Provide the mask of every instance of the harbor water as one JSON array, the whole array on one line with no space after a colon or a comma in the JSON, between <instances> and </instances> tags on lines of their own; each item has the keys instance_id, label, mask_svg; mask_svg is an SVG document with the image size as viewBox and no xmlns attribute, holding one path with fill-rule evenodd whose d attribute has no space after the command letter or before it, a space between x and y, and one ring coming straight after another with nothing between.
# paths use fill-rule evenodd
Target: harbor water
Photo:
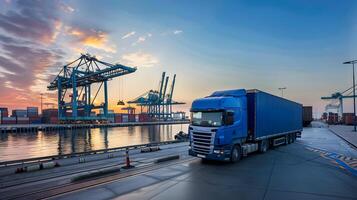
<instances>
[{"instance_id":1,"label":"harbor water","mask_svg":"<svg viewBox=\"0 0 357 200\"><path fill-rule=\"evenodd\" d=\"M187 132L188 124L176 124L172 125L150 125L142 126L120 127L86 129L66 130L52 131L44 132L44 131L24 133L4 133L0 134L0 162L6 161L23 159L47 156L82 152L133 145L165 141L174 140L174 135L181 131Z\"/></svg>"}]
</instances>

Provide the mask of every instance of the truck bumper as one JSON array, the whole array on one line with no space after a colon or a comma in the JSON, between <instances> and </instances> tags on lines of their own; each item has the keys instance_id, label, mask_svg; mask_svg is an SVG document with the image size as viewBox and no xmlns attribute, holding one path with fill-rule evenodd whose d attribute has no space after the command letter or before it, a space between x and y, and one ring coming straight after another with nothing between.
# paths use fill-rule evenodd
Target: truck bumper
<instances>
[{"instance_id":1,"label":"truck bumper","mask_svg":"<svg viewBox=\"0 0 357 200\"><path fill-rule=\"evenodd\" d=\"M230 150L228 153L226 150L224 154L217 153L205 154L200 154L195 152L190 149L189 151L189 155L193 156L198 157L209 160L228 161L230 160Z\"/></svg>"}]
</instances>

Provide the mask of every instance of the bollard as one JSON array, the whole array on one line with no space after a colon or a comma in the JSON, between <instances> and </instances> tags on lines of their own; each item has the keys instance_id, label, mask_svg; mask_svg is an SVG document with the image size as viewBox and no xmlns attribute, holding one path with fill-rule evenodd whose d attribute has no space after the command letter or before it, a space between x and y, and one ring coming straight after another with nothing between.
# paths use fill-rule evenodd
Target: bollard
<instances>
[{"instance_id":1,"label":"bollard","mask_svg":"<svg viewBox=\"0 0 357 200\"><path fill-rule=\"evenodd\" d=\"M144 153L151 152L151 151L150 147L144 147L142 148L141 149L141 153Z\"/></svg>"},{"instance_id":2,"label":"bollard","mask_svg":"<svg viewBox=\"0 0 357 200\"><path fill-rule=\"evenodd\" d=\"M28 172L37 171L41 169L41 165L39 164L34 165L26 166L24 171Z\"/></svg>"},{"instance_id":3,"label":"bollard","mask_svg":"<svg viewBox=\"0 0 357 200\"><path fill-rule=\"evenodd\" d=\"M49 161L51 162L46 162L42 163L42 168L45 169L54 168L56 164L54 161Z\"/></svg>"},{"instance_id":4,"label":"bollard","mask_svg":"<svg viewBox=\"0 0 357 200\"><path fill-rule=\"evenodd\" d=\"M153 151L157 151L161 150L159 146L154 146L149 148L151 149L149 150Z\"/></svg>"},{"instance_id":5,"label":"bollard","mask_svg":"<svg viewBox=\"0 0 357 200\"><path fill-rule=\"evenodd\" d=\"M124 169L128 169L136 167L132 165L130 163L129 153L129 149L126 149L126 166L121 167Z\"/></svg>"}]
</instances>

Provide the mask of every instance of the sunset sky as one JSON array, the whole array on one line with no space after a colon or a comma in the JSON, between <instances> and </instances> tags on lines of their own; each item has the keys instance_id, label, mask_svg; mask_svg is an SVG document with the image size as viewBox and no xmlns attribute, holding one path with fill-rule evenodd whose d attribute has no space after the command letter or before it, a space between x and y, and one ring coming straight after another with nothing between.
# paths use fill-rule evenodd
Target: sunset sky
<instances>
[{"instance_id":1,"label":"sunset sky","mask_svg":"<svg viewBox=\"0 0 357 200\"><path fill-rule=\"evenodd\" d=\"M84 0L62 1L0 0L0 107L21 108L28 106L40 106L40 93L44 93L45 102L53 102L56 94L48 92L45 88L64 64L77 58L82 53L89 53L107 62L120 63L138 68L137 72L111 81L109 85L109 95L112 109L120 97L128 101L151 89L157 89L162 71L166 71L168 75L177 74L177 83L174 96L175 100L188 102L187 106L179 108L187 111L193 99L207 95L216 90L239 88L255 88L280 95L279 87L287 87L284 97L308 105L314 105L314 112L322 112L326 103L319 97L346 89L352 85L352 67L341 63L351 59L357 59L357 1L307 0L244 1L234 0L230 1L156 0L127 1L115 0ZM350 99L345 106L348 112L352 110ZM119 88L124 88L120 95Z\"/></svg>"}]
</instances>

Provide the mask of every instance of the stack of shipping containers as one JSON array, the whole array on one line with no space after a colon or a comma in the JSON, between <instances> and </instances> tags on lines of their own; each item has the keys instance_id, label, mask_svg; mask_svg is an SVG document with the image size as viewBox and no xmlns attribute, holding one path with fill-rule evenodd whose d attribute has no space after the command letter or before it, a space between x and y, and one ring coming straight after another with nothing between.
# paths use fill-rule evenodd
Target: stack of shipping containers
<instances>
[{"instance_id":1,"label":"stack of shipping containers","mask_svg":"<svg viewBox=\"0 0 357 200\"><path fill-rule=\"evenodd\" d=\"M27 110L21 109L14 109L16 110L12 110L12 118L13 116L16 120L16 124L28 124L29 122L29 118L27 116Z\"/></svg>"},{"instance_id":2,"label":"stack of shipping containers","mask_svg":"<svg viewBox=\"0 0 357 200\"><path fill-rule=\"evenodd\" d=\"M27 107L27 115L29 119L29 123L32 124L40 124L41 122L41 117L39 116L38 109L37 107Z\"/></svg>"},{"instance_id":3,"label":"stack of shipping containers","mask_svg":"<svg viewBox=\"0 0 357 200\"><path fill-rule=\"evenodd\" d=\"M58 123L58 110L56 109L44 109L42 115L43 119L43 123L47 123L54 124Z\"/></svg>"},{"instance_id":4,"label":"stack of shipping containers","mask_svg":"<svg viewBox=\"0 0 357 200\"><path fill-rule=\"evenodd\" d=\"M3 118L7 118L8 116L8 109L6 108L0 108L0 124L2 124L2 122Z\"/></svg>"},{"instance_id":5,"label":"stack of shipping containers","mask_svg":"<svg viewBox=\"0 0 357 200\"><path fill-rule=\"evenodd\" d=\"M0 108L1 112L2 120L1 118L1 123L4 124L16 124L16 117L9 117L8 112L8 108Z\"/></svg>"},{"instance_id":6,"label":"stack of shipping containers","mask_svg":"<svg viewBox=\"0 0 357 200\"><path fill-rule=\"evenodd\" d=\"M354 113L343 113L342 120L343 124L348 125L353 125L354 121Z\"/></svg>"},{"instance_id":7,"label":"stack of shipping containers","mask_svg":"<svg viewBox=\"0 0 357 200\"><path fill-rule=\"evenodd\" d=\"M327 122L329 124L338 124L339 120L338 119L338 114L336 113L329 112Z\"/></svg>"}]
</instances>

